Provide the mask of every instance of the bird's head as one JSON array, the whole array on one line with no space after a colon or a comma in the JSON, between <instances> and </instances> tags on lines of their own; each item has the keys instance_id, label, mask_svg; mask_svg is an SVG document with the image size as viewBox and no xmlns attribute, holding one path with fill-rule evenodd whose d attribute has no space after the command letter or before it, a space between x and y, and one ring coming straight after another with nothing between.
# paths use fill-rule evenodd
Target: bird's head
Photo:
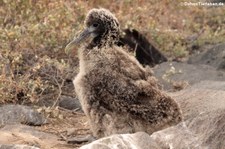
<instances>
[{"instance_id":1,"label":"bird's head","mask_svg":"<svg viewBox=\"0 0 225 149\"><path fill-rule=\"evenodd\" d=\"M83 31L77 36L79 37L75 37L73 41L72 41L67 45L65 50L68 54L68 51L76 45L88 38L91 38L91 43L89 43L88 48L99 47L105 46L108 45L110 46L117 42L119 38L119 34L120 30L118 21L116 17L108 10L102 8L100 9L94 9L90 10L86 17L85 22L85 27Z\"/></svg>"}]
</instances>

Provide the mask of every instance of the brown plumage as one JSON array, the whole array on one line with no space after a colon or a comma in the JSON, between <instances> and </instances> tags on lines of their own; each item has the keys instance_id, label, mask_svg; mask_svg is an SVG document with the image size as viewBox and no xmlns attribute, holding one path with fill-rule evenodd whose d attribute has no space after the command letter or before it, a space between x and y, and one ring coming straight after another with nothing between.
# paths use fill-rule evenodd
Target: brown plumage
<instances>
[{"instance_id":1,"label":"brown plumage","mask_svg":"<svg viewBox=\"0 0 225 149\"><path fill-rule=\"evenodd\" d=\"M85 21L86 29L75 39L71 43L67 45L66 50L72 49L73 45L80 43L84 39L90 39L87 45L79 49L80 70L74 81L75 89L82 106L83 110L89 119L93 135L98 138L118 133L131 133L139 131L144 131L150 134L156 131L178 123L180 122L182 118L179 106L177 104L173 99L161 91L159 89L154 77L139 64L135 58L127 53L115 44L118 40L119 36L119 24L115 16L105 9L92 9L88 14Z\"/></svg>"}]
</instances>

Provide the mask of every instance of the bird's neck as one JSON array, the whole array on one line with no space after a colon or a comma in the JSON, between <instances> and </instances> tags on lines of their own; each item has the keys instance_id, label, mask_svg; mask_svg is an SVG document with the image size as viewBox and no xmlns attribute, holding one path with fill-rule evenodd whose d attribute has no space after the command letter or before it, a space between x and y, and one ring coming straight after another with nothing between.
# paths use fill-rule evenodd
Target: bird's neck
<instances>
[{"instance_id":1,"label":"bird's neck","mask_svg":"<svg viewBox=\"0 0 225 149\"><path fill-rule=\"evenodd\" d=\"M109 36L101 35L96 37L95 37L87 47L88 49L92 49L96 47L99 48L108 47L106 46L112 47L119 39L115 36Z\"/></svg>"}]
</instances>

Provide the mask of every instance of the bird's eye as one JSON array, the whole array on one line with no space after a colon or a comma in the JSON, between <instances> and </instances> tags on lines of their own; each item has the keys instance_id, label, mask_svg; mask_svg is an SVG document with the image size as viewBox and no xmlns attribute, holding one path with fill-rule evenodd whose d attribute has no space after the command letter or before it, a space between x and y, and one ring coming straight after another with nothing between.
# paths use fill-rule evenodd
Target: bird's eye
<instances>
[{"instance_id":1,"label":"bird's eye","mask_svg":"<svg viewBox=\"0 0 225 149\"><path fill-rule=\"evenodd\" d=\"M95 28L99 26L99 24L95 23L94 22L93 27L95 27Z\"/></svg>"}]
</instances>

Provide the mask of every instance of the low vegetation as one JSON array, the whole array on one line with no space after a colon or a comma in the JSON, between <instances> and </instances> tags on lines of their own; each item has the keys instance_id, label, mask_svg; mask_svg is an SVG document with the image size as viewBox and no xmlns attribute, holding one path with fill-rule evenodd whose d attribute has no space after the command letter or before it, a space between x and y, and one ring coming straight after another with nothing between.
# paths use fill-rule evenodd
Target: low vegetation
<instances>
[{"instance_id":1,"label":"low vegetation","mask_svg":"<svg viewBox=\"0 0 225 149\"><path fill-rule=\"evenodd\" d=\"M42 0L38 1L30 0L2 0L0 3L0 67L0 103L18 103L23 104L36 103L42 100L54 100L56 103L62 93L64 95L74 96L73 87L71 80L77 72L77 59L74 52L69 56L64 53L64 47L82 27L85 15L92 7L103 7L109 9L115 13L121 24L121 28L134 28L141 32L169 58L182 60L204 45L225 42L225 6L217 7L183 6L181 0L165 0L159 1L155 0L151 0L147 2L143 0L129 0L119 1L95 0L91 1L71 0Z\"/></svg>"}]
</instances>

